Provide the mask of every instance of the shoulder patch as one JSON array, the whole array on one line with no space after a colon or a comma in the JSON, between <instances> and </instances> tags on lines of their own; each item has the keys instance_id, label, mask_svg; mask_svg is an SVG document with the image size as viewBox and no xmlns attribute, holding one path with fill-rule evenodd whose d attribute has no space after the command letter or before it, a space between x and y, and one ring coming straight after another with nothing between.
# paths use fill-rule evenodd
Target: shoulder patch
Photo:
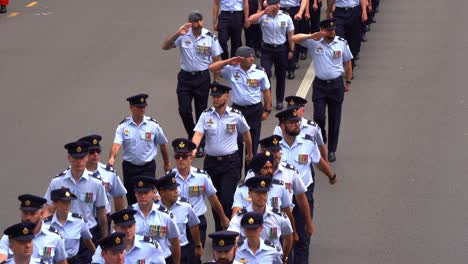
<instances>
[{"instance_id":1,"label":"shoulder patch","mask_svg":"<svg viewBox=\"0 0 468 264\"><path fill-rule=\"evenodd\" d=\"M265 71L264 68L258 65L256 65L256 69L260 70Z\"/></svg>"},{"instance_id":2,"label":"shoulder patch","mask_svg":"<svg viewBox=\"0 0 468 264\"><path fill-rule=\"evenodd\" d=\"M48 228L49 231L56 234L60 236L60 235L58 231L58 230L51 226Z\"/></svg>"},{"instance_id":3,"label":"shoulder patch","mask_svg":"<svg viewBox=\"0 0 468 264\"><path fill-rule=\"evenodd\" d=\"M124 122L128 120L128 117L124 118L119 124L119 125L124 123Z\"/></svg>"},{"instance_id":4,"label":"shoulder patch","mask_svg":"<svg viewBox=\"0 0 468 264\"><path fill-rule=\"evenodd\" d=\"M172 213L170 213L168 209L164 206L160 204L159 208L158 210L167 214L172 217Z\"/></svg>"},{"instance_id":5,"label":"shoulder patch","mask_svg":"<svg viewBox=\"0 0 468 264\"><path fill-rule=\"evenodd\" d=\"M44 222L48 222L52 220L53 216L54 215L51 215L47 217L44 219Z\"/></svg>"},{"instance_id":6,"label":"shoulder patch","mask_svg":"<svg viewBox=\"0 0 468 264\"><path fill-rule=\"evenodd\" d=\"M111 172L116 174L116 173L115 169L111 166L109 165L111 164L108 164L104 166L100 166L107 171Z\"/></svg>"},{"instance_id":7,"label":"shoulder patch","mask_svg":"<svg viewBox=\"0 0 468 264\"><path fill-rule=\"evenodd\" d=\"M240 216L246 213L247 211L248 210L244 207L243 209L238 211L237 214L239 216Z\"/></svg>"},{"instance_id":8,"label":"shoulder patch","mask_svg":"<svg viewBox=\"0 0 468 264\"><path fill-rule=\"evenodd\" d=\"M209 108L203 111L204 112L211 112L214 110L211 108Z\"/></svg>"},{"instance_id":9,"label":"shoulder patch","mask_svg":"<svg viewBox=\"0 0 468 264\"><path fill-rule=\"evenodd\" d=\"M206 35L211 37L214 38L215 36L211 31L207 31L206 34Z\"/></svg>"},{"instance_id":10,"label":"shoulder patch","mask_svg":"<svg viewBox=\"0 0 468 264\"><path fill-rule=\"evenodd\" d=\"M315 136L312 136L308 134L306 134L304 138L311 141L315 142L316 141Z\"/></svg>"},{"instance_id":11,"label":"shoulder patch","mask_svg":"<svg viewBox=\"0 0 468 264\"><path fill-rule=\"evenodd\" d=\"M190 204L190 202L187 198L183 197L179 197L179 201L182 202L184 202Z\"/></svg>"},{"instance_id":12,"label":"shoulder patch","mask_svg":"<svg viewBox=\"0 0 468 264\"><path fill-rule=\"evenodd\" d=\"M76 213L72 213L72 217L80 219L84 219L83 218L80 214Z\"/></svg>"},{"instance_id":13,"label":"shoulder patch","mask_svg":"<svg viewBox=\"0 0 468 264\"><path fill-rule=\"evenodd\" d=\"M159 247L156 241L151 238L152 237L144 236L143 239L143 241L148 243L152 244L157 248Z\"/></svg>"},{"instance_id":14,"label":"shoulder patch","mask_svg":"<svg viewBox=\"0 0 468 264\"><path fill-rule=\"evenodd\" d=\"M150 117L149 120L157 124L159 123L154 119L155 118Z\"/></svg>"},{"instance_id":15,"label":"shoulder patch","mask_svg":"<svg viewBox=\"0 0 468 264\"><path fill-rule=\"evenodd\" d=\"M276 207L274 207L273 209L272 207L272 212L281 216L282 214L282 212L280 211L281 210Z\"/></svg>"},{"instance_id":16,"label":"shoulder patch","mask_svg":"<svg viewBox=\"0 0 468 264\"><path fill-rule=\"evenodd\" d=\"M196 170L197 173L207 174L207 172L205 170L198 168Z\"/></svg>"},{"instance_id":17,"label":"shoulder patch","mask_svg":"<svg viewBox=\"0 0 468 264\"><path fill-rule=\"evenodd\" d=\"M275 248L275 245L273 241L269 240L264 240L264 244L273 248Z\"/></svg>"},{"instance_id":18,"label":"shoulder patch","mask_svg":"<svg viewBox=\"0 0 468 264\"><path fill-rule=\"evenodd\" d=\"M346 43L347 43L346 39L342 37L339 37L338 35L338 39Z\"/></svg>"},{"instance_id":19,"label":"shoulder patch","mask_svg":"<svg viewBox=\"0 0 468 264\"><path fill-rule=\"evenodd\" d=\"M273 184L282 185L284 185L284 182L280 180L274 179L272 181Z\"/></svg>"}]
</instances>

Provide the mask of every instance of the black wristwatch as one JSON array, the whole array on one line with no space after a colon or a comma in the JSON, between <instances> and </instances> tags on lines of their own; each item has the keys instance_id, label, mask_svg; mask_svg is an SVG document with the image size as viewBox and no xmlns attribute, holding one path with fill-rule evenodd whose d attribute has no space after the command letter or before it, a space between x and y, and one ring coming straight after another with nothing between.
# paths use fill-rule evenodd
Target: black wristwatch
<instances>
[{"instance_id":1,"label":"black wristwatch","mask_svg":"<svg viewBox=\"0 0 468 264\"><path fill-rule=\"evenodd\" d=\"M264 109L263 112L270 113L271 113L271 108L270 110Z\"/></svg>"},{"instance_id":2,"label":"black wristwatch","mask_svg":"<svg viewBox=\"0 0 468 264\"><path fill-rule=\"evenodd\" d=\"M195 247L199 248L203 248L203 244L201 243L199 243L195 245L197 246Z\"/></svg>"},{"instance_id":3,"label":"black wristwatch","mask_svg":"<svg viewBox=\"0 0 468 264\"><path fill-rule=\"evenodd\" d=\"M346 80L346 84L351 84L351 81L350 80Z\"/></svg>"}]
</instances>

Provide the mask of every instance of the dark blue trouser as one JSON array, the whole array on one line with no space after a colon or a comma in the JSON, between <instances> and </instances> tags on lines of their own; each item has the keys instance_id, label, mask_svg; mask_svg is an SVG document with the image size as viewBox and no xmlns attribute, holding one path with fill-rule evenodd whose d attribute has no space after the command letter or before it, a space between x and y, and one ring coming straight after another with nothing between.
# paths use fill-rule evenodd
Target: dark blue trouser
<instances>
[{"instance_id":1,"label":"dark blue trouser","mask_svg":"<svg viewBox=\"0 0 468 264\"><path fill-rule=\"evenodd\" d=\"M201 264L201 259L195 256L194 251L195 253L195 242L194 242L190 232L190 229L187 225L187 229L186 232L189 243L187 246L188 248L189 249L185 250L189 252L188 259L190 260L186 263L195 264ZM199 228L201 242L202 242L203 246L205 245L206 237L207 224L206 219L204 215L199 215L198 218L200 222L198 226Z\"/></svg>"},{"instance_id":2,"label":"dark blue trouser","mask_svg":"<svg viewBox=\"0 0 468 264\"><path fill-rule=\"evenodd\" d=\"M286 70L288 63L288 53L289 51L287 43L274 47L268 44L263 43L261 52L262 54L261 61L261 65L264 69L269 79L271 79L272 75L272 68L274 64L275 69L276 83L276 102L283 102L284 98L286 77Z\"/></svg>"},{"instance_id":3,"label":"dark blue trouser","mask_svg":"<svg viewBox=\"0 0 468 264\"><path fill-rule=\"evenodd\" d=\"M310 20L305 22L306 28L304 33L314 33L320 31L320 25L319 27L321 13L322 1L318 1L318 8L315 12L313 9L313 1L315 0L308 0L310 1L309 6ZM307 52L308 49L304 47L299 45L299 50L304 53L308 53Z\"/></svg>"},{"instance_id":4,"label":"dark blue trouser","mask_svg":"<svg viewBox=\"0 0 468 264\"><path fill-rule=\"evenodd\" d=\"M354 58L356 57L359 52L361 44L361 35L362 25L361 20L362 14L362 10L360 5L353 8L342 8L336 7L335 11L333 12L333 16L336 20L336 28L335 30L337 35L346 39L348 43L351 52Z\"/></svg>"},{"instance_id":5,"label":"dark blue trouser","mask_svg":"<svg viewBox=\"0 0 468 264\"><path fill-rule=\"evenodd\" d=\"M234 12L226 11L221 11L218 17L218 36L219 42L224 52L221 55L222 59L224 60L229 58L228 45L227 43L230 38L231 41L231 58L234 54L238 47L242 46L242 42L241 38L243 25L244 17L243 11L232 11Z\"/></svg>"},{"instance_id":6,"label":"dark blue trouser","mask_svg":"<svg viewBox=\"0 0 468 264\"><path fill-rule=\"evenodd\" d=\"M124 185L127 191L126 198L127 196L127 205L131 205L137 202L134 191L134 186L133 177L138 176L147 176L155 178L156 166L156 162L153 160L143 165L135 165L131 163L124 160L122 163L122 171L123 175Z\"/></svg>"}]
</instances>

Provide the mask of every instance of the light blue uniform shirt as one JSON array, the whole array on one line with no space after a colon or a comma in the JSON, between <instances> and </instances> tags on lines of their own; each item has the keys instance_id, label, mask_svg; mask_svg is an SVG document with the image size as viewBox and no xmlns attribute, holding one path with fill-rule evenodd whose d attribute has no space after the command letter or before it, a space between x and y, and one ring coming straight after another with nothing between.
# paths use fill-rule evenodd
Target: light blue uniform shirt
<instances>
[{"instance_id":1,"label":"light blue uniform shirt","mask_svg":"<svg viewBox=\"0 0 468 264\"><path fill-rule=\"evenodd\" d=\"M273 208L286 208L291 206L291 199L288 192L284 186L283 182L277 180L273 180L272 185L268 192L268 196L267 205ZM232 208L237 207L242 208L250 206L252 201L249 195L249 188L243 184L238 186L235 192L234 197ZM252 173L252 171L248 171Z\"/></svg>"},{"instance_id":2,"label":"light blue uniform shirt","mask_svg":"<svg viewBox=\"0 0 468 264\"><path fill-rule=\"evenodd\" d=\"M205 150L206 154L213 156L221 156L231 154L238 150L237 139L238 131L242 134L249 131L250 128L247 123L243 115L237 110L227 106L225 111L220 117L213 106L202 113L194 129L195 132L199 132L205 135L206 141Z\"/></svg>"},{"instance_id":3,"label":"light blue uniform shirt","mask_svg":"<svg viewBox=\"0 0 468 264\"><path fill-rule=\"evenodd\" d=\"M217 191L212 182L206 171L193 167L191 167L191 171L186 180L182 177L177 168L173 168L172 171L176 173L176 180L178 184L179 196L188 199L194 210L197 216L201 216L205 214L207 210L207 207L205 202L205 198L215 195Z\"/></svg>"},{"instance_id":4,"label":"light blue uniform shirt","mask_svg":"<svg viewBox=\"0 0 468 264\"><path fill-rule=\"evenodd\" d=\"M40 264L41 262L41 260L36 258L31 257L29 262L27 263L32 264ZM10 258L12 259L5 260L5 261L1 263L4 264L16 264L15 260L13 259L15 258Z\"/></svg>"},{"instance_id":5,"label":"light blue uniform shirt","mask_svg":"<svg viewBox=\"0 0 468 264\"><path fill-rule=\"evenodd\" d=\"M266 205L266 209L263 215L263 229L259 236L263 239L271 240L274 243L276 247L282 250L282 246L279 238L283 235L288 235L293 233L292 226L290 221L287 215L275 208L273 209ZM253 212L252 204L250 206L240 211L231 219L230 224L227 230L232 231L238 232L244 238L246 237L244 230L241 226L241 220L245 212Z\"/></svg>"},{"instance_id":6,"label":"light blue uniform shirt","mask_svg":"<svg viewBox=\"0 0 468 264\"><path fill-rule=\"evenodd\" d=\"M107 213L111 213L111 197L120 197L126 195L127 191L117 174L115 170L111 166L108 170L105 165L99 162L98 164L97 171L91 173L97 178L100 178L105 188L107 198L108 202L106 205L106 209Z\"/></svg>"},{"instance_id":7,"label":"light blue uniform shirt","mask_svg":"<svg viewBox=\"0 0 468 264\"><path fill-rule=\"evenodd\" d=\"M201 34L196 39L191 29L184 35L178 37L174 43L176 47L180 48L180 68L185 71L191 72L196 71L202 71L207 70L209 66L212 62L213 57L220 55L223 51L216 36L211 32L204 28L203 27Z\"/></svg>"},{"instance_id":8,"label":"light blue uniform shirt","mask_svg":"<svg viewBox=\"0 0 468 264\"><path fill-rule=\"evenodd\" d=\"M126 264L138 264L142 263L153 264L165 264L165 258L163 258L161 248L158 242L148 237L144 237L139 235L135 235L134 243L132 248L128 251L124 250L124 256ZM92 258L92 262L95 263L104 264L105 262L101 254L102 250L100 246L98 246Z\"/></svg>"},{"instance_id":9,"label":"light blue uniform shirt","mask_svg":"<svg viewBox=\"0 0 468 264\"><path fill-rule=\"evenodd\" d=\"M360 5L360 0L336 0L335 3L336 7L341 7L345 8L354 7Z\"/></svg>"},{"instance_id":10,"label":"light blue uniform shirt","mask_svg":"<svg viewBox=\"0 0 468 264\"><path fill-rule=\"evenodd\" d=\"M292 20L290 16L286 13L280 10L275 17L265 14L261 17L257 23L259 23L261 27L262 35L262 39L264 43L280 45L286 43L287 39L287 33L293 31L295 28Z\"/></svg>"},{"instance_id":11,"label":"light blue uniform shirt","mask_svg":"<svg viewBox=\"0 0 468 264\"><path fill-rule=\"evenodd\" d=\"M319 146L324 144L323 139L320 128L316 122L309 120L306 119L302 117L302 120L300 126L300 132L302 136L309 135L316 138L315 139L316 141ZM282 131L279 125L276 125L273 133L274 135L283 136Z\"/></svg>"},{"instance_id":12,"label":"light blue uniform shirt","mask_svg":"<svg viewBox=\"0 0 468 264\"><path fill-rule=\"evenodd\" d=\"M167 144L168 142L159 124L153 119L145 115L142 122L138 127L131 117L127 118L118 125L115 135L114 142L123 146L123 160L131 163L135 165L143 165L155 159L157 152L157 146L163 144Z\"/></svg>"},{"instance_id":13,"label":"light blue uniform shirt","mask_svg":"<svg viewBox=\"0 0 468 264\"><path fill-rule=\"evenodd\" d=\"M223 11L241 11L244 9L243 0L219 0L220 10Z\"/></svg>"},{"instance_id":14,"label":"light blue uniform shirt","mask_svg":"<svg viewBox=\"0 0 468 264\"><path fill-rule=\"evenodd\" d=\"M303 182L306 187L313 183L312 174L310 164L317 164L320 160L320 153L317 145L315 141L306 135L305 138L299 135L296 138L292 146L291 147L286 143L284 139L280 141L280 145L282 150L282 155L281 160L286 162L296 167L299 172Z\"/></svg>"},{"instance_id":15,"label":"light blue uniform shirt","mask_svg":"<svg viewBox=\"0 0 468 264\"><path fill-rule=\"evenodd\" d=\"M44 196L47 200L49 205L52 205L52 201L50 195L51 191L65 187L70 189L71 193L75 194L78 199L71 201L71 211L81 215L86 223L89 229L91 229L97 225L96 216L96 209L100 207L104 207L108 204L104 186L100 180L92 176L90 172L85 169L78 183L76 183L71 174L71 170L67 170L55 177L51 182Z\"/></svg>"},{"instance_id":16,"label":"light blue uniform shirt","mask_svg":"<svg viewBox=\"0 0 468 264\"><path fill-rule=\"evenodd\" d=\"M167 208L163 211L160 210L160 206L154 203L152 209L146 218L144 216L140 209L137 203L132 206L138 212L134 215L136 222L136 234L150 237L158 242L161 247L163 253L162 254L164 258L169 257L171 254L169 239L176 238L180 237L180 233L177 227L173 214L167 211Z\"/></svg>"},{"instance_id":17,"label":"light blue uniform shirt","mask_svg":"<svg viewBox=\"0 0 468 264\"><path fill-rule=\"evenodd\" d=\"M280 0L280 6L281 8L286 7L297 7L301 5L301 0ZM296 14L292 14L293 17Z\"/></svg>"},{"instance_id":18,"label":"light blue uniform shirt","mask_svg":"<svg viewBox=\"0 0 468 264\"><path fill-rule=\"evenodd\" d=\"M200 222L192 207L185 198L181 200L180 197L177 202L173 204L169 211L173 213L174 215L177 226L180 233L179 239L181 248L189 243L186 232L188 226L189 228L199 224ZM162 205L162 201L160 199L157 204Z\"/></svg>"},{"instance_id":19,"label":"light blue uniform shirt","mask_svg":"<svg viewBox=\"0 0 468 264\"><path fill-rule=\"evenodd\" d=\"M61 237L54 228L42 222L41 230L39 232L33 239L33 251L32 258L40 259L44 263L49 264L62 261L68 257L65 248L64 243ZM0 253L8 256L7 260L8 258L13 258L13 253L10 249L9 239L7 235L3 235L0 241Z\"/></svg>"},{"instance_id":20,"label":"light blue uniform shirt","mask_svg":"<svg viewBox=\"0 0 468 264\"><path fill-rule=\"evenodd\" d=\"M281 257L281 253L270 241L266 241L261 238L259 247L255 253L249 248L247 240L245 240L241 246L236 251L234 263L263 264L282 264Z\"/></svg>"},{"instance_id":21,"label":"light blue uniform shirt","mask_svg":"<svg viewBox=\"0 0 468 264\"><path fill-rule=\"evenodd\" d=\"M352 59L353 57L347 43L343 38L336 36L334 40L328 45L323 38L318 41L311 39L304 40L301 45L309 49L312 59L315 72L317 78L324 80L329 80L337 78L341 76L344 72L343 63L348 61Z\"/></svg>"},{"instance_id":22,"label":"light blue uniform shirt","mask_svg":"<svg viewBox=\"0 0 468 264\"><path fill-rule=\"evenodd\" d=\"M64 240L65 249L69 258L76 256L78 254L80 243L80 238L87 239L92 239L92 235L86 224L83 219L80 215L76 214L69 213L66 222L62 225L58 220L56 213L51 217L46 218L45 223L55 228Z\"/></svg>"},{"instance_id":23,"label":"light blue uniform shirt","mask_svg":"<svg viewBox=\"0 0 468 264\"><path fill-rule=\"evenodd\" d=\"M242 69L240 65L226 65L221 71L221 76L229 82L229 86L232 88L231 95L231 101L235 104L242 106L247 106L257 104L261 102L262 98L262 92L268 90L270 87L270 83L266 74L262 68L254 64L247 70L247 72Z\"/></svg>"}]
</instances>

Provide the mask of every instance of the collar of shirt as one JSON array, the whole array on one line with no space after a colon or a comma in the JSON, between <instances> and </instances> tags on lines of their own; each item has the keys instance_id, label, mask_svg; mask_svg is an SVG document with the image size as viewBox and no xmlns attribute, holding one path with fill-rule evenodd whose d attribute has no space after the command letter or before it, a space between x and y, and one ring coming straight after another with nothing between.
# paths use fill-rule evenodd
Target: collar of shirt
<instances>
[{"instance_id":1,"label":"collar of shirt","mask_svg":"<svg viewBox=\"0 0 468 264\"><path fill-rule=\"evenodd\" d=\"M89 180L89 175L92 174L91 172L86 169L83 172L83 173L80 178L80 182L83 178L85 180ZM71 169L70 169L66 172L66 176L65 174L64 179L65 179L69 178L73 180L72 174L71 173Z\"/></svg>"},{"instance_id":2,"label":"collar of shirt","mask_svg":"<svg viewBox=\"0 0 468 264\"><path fill-rule=\"evenodd\" d=\"M235 70L239 71L243 74L247 74L252 72L256 69L256 65L255 64L251 64L253 65L246 71L244 71L244 70L240 65L239 63L239 65L235 65L233 68L233 70Z\"/></svg>"},{"instance_id":3,"label":"collar of shirt","mask_svg":"<svg viewBox=\"0 0 468 264\"><path fill-rule=\"evenodd\" d=\"M223 115L228 115L228 117L231 113L233 109L231 108L233 107L227 106L226 105L225 113L224 111ZM211 108L213 109L212 114L213 114L217 115L220 119L222 116L219 116L215 108L213 107Z\"/></svg>"},{"instance_id":4,"label":"collar of shirt","mask_svg":"<svg viewBox=\"0 0 468 264\"><path fill-rule=\"evenodd\" d=\"M195 34L194 36L193 32L191 27L188 32L184 35L190 37L193 39L197 40L201 38L205 38L208 31L207 29L203 28L202 29L201 34L197 37L199 38L195 38Z\"/></svg>"},{"instance_id":5,"label":"collar of shirt","mask_svg":"<svg viewBox=\"0 0 468 264\"><path fill-rule=\"evenodd\" d=\"M263 250L267 250L266 246L264 242L264 239L260 238L260 246L256 253L253 253L250 248L249 248L247 239L246 238L244 242L241 246L239 250L243 251L247 251L254 256L258 254L259 254L259 252Z\"/></svg>"},{"instance_id":6,"label":"collar of shirt","mask_svg":"<svg viewBox=\"0 0 468 264\"><path fill-rule=\"evenodd\" d=\"M139 126L143 126L142 125L147 123L147 121L149 118L148 116L144 115L143 119ZM133 125L138 127L136 123L134 121L132 116L130 116L130 124L134 124Z\"/></svg>"},{"instance_id":7,"label":"collar of shirt","mask_svg":"<svg viewBox=\"0 0 468 264\"><path fill-rule=\"evenodd\" d=\"M336 37L329 43L327 43L323 37L320 41L323 45L330 46L331 46L338 42L337 40L338 36L334 36Z\"/></svg>"},{"instance_id":8,"label":"collar of shirt","mask_svg":"<svg viewBox=\"0 0 468 264\"><path fill-rule=\"evenodd\" d=\"M135 234L134 236L134 240L133 245L129 251L126 253L129 254L136 248L139 249L139 248L143 248L145 246L142 246L142 242L141 241L143 240L143 236L140 236Z\"/></svg>"},{"instance_id":9,"label":"collar of shirt","mask_svg":"<svg viewBox=\"0 0 468 264\"><path fill-rule=\"evenodd\" d=\"M159 205L158 205L153 202L152 208L151 209L147 217L154 213L159 209ZM133 205L133 209L136 210L137 210L138 213L145 218L140 208L138 203L136 203Z\"/></svg>"},{"instance_id":10,"label":"collar of shirt","mask_svg":"<svg viewBox=\"0 0 468 264\"><path fill-rule=\"evenodd\" d=\"M41 227L40 231L36 234L34 238L36 238L43 234L43 235L47 235L48 234L44 231L48 230L49 226L50 225L46 225L43 221L39 222L41 223Z\"/></svg>"},{"instance_id":11,"label":"collar of shirt","mask_svg":"<svg viewBox=\"0 0 468 264\"><path fill-rule=\"evenodd\" d=\"M266 205L265 210L264 214L263 212L263 216L265 219L265 216L273 214L272 210L271 209L268 205ZM254 212L253 205L251 204L247 207L246 208L247 212Z\"/></svg>"},{"instance_id":12,"label":"collar of shirt","mask_svg":"<svg viewBox=\"0 0 468 264\"><path fill-rule=\"evenodd\" d=\"M286 148L291 149L295 148L298 145L302 144L304 141L304 140L299 134L297 137L296 135L295 141L294 141L292 146L289 146L285 140L283 138L280 142L280 145Z\"/></svg>"},{"instance_id":13,"label":"collar of shirt","mask_svg":"<svg viewBox=\"0 0 468 264\"><path fill-rule=\"evenodd\" d=\"M57 223L58 225L63 226L69 221L73 221L74 220L72 216L71 217L72 213L68 213L67 218L65 224L62 225L59 221L56 213L55 213L52 218L51 222L50 222L52 226L53 223Z\"/></svg>"},{"instance_id":14,"label":"collar of shirt","mask_svg":"<svg viewBox=\"0 0 468 264\"><path fill-rule=\"evenodd\" d=\"M195 168L191 166L190 169L189 176L188 174L186 181L179 171L177 167L176 167L172 170L176 172L176 177L179 178L185 182L188 182L191 177L196 177L191 173L195 170L196 172L196 168Z\"/></svg>"}]
</instances>

